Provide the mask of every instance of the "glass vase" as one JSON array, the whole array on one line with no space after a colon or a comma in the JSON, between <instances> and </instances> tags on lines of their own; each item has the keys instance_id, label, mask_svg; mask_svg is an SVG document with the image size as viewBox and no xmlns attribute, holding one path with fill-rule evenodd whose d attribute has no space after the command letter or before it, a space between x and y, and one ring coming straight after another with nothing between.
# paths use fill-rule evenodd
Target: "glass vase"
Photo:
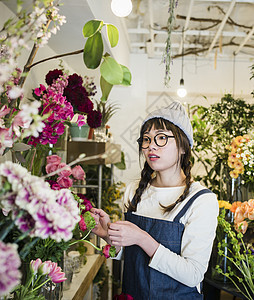
<instances>
[{"instance_id":1,"label":"glass vase","mask_svg":"<svg viewBox=\"0 0 254 300\"><path fill-rule=\"evenodd\" d=\"M102 127L95 128L94 132L95 140L95 141L100 142L107 142L108 140L107 134L106 131L106 127L104 126L100 126Z\"/></svg>"}]
</instances>

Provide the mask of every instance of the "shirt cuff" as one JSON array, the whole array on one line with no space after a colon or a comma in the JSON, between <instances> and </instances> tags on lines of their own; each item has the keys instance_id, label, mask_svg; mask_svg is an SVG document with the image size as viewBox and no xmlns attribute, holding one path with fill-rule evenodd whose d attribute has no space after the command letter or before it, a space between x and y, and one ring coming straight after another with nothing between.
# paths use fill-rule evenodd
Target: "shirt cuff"
<instances>
[{"instance_id":1,"label":"shirt cuff","mask_svg":"<svg viewBox=\"0 0 254 300\"><path fill-rule=\"evenodd\" d=\"M112 257L112 259L117 260L121 260L123 253L123 248L122 246L120 250L115 257Z\"/></svg>"}]
</instances>

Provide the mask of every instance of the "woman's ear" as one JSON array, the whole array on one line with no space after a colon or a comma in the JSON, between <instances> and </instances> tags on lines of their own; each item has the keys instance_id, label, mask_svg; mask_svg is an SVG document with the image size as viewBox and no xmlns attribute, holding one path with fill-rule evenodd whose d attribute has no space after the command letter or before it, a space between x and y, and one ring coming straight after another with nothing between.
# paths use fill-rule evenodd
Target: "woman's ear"
<instances>
[{"instance_id":1,"label":"woman's ear","mask_svg":"<svg viewBox=\"0 0 254 300\"><path fill-rule=\"evenodd\" d=\"M180 155L185 154L185 152L181 146L180 149Z\"/></svg>"}]
</instances>

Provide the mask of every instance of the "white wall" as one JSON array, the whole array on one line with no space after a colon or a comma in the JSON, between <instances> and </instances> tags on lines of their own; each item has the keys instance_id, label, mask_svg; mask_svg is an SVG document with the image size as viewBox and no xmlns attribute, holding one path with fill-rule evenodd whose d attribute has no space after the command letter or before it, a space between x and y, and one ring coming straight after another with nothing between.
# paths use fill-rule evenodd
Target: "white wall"
<instances>
[{"instance_id":1,"label":"white wall","mask_svg":"<svg viewBox=\"0 0 254 300\"><path fill-rule=\"evenodd\" d=\"M176 90L179 84L181 73L181 58L174 60L171 69L171 80L168 88L164 86L164 73L165 68L160 59L148 59L146 54L128 54L128 42L125 29L120 19L115 17L108 9L105 0L88 0L90 7L87 7L86 1L76 0L74 7L68 2L61 9L66 9L61 13L65 15L69 10L71 16L81 10L84 15L80 23L77 18L72 21L67 18L67 23L63 25L58 35L52 37L49 44L53 47L46 46L38 51L35 61L57 54L52 49L61 53L77 50L83 47L84 40L79 31L88 20L93 18L91 16L116 25L119 30L120 36L119 45L113 49L112 53L117 61L129 67L132 74L132 83L131 87L114 86L112 90L109 101L117 102L121 108L112 118L109 123L115 142L120 144L125 155L127 170L123 171L115 170L116 179L127 183L131 180L139 177L140 171L136 141L142 121L146 114L158 106L164 106L172 100L180 100L176 95ZM200 104L205 106L220 100L224 93L233 93L233 60L225 60L218 58L216 70L213 59L193 58L185 57L184 62L184 75L185 85L188 91L188 96L181 101L191 104ZM235 97L240 97L249 101L254 102L251 93L254 81L250 81L250 68L252 61L246 59L235 63ZM45 82L44 78L48 71L58 67L59 60L53 60L34 66L28 76L25 86L26 95L30 95L32 90L40 84ZM92 71L85 68L82 58L82 54L65 57L64 62L66 67L71 73L75 71L81 75L95 76L95 81L99 90L99 81L98 70ZM0 26L13 14L5 5L0 2ZM19 60L20 68L24 65L30 52L25 52ZM74 24L79 36L74 34ZM99 91L96 99L100 98ZM207 97L206 101L203 96Z\"/></svg>"},{"instance_id":2,"label":"white wall","mask_svg":"<svg viewBox=\"0 0 254 300\"><path fill-rule=\"evenodd\" d=\"M147 59L147 55L137 54L130 55L130 68L133 77L131 87L114 87L110 99L119 103L121 109L109 122L116 143L120 143L125 154L127 170L123 171L115 170L116 179L127 183L133 179L138 178L141 170L139 166L138 151L136 140L137 139L142 121L146 114L158 107L164 106L168 104L173 100L178 100L185 104L195 105L197 104L205 106L219 101L225 93L229 93L233 94L233 61L223 60L217 60L217 69L214 69L214 63L212 59L196 59L184 58L184 79L188 94L185 98L181 99L176 95L176 91L179 84L181 73L181 59L174 60L171 70L171 79L169 88L164 86L164 74L165 66L157 59ZM235 80L234 97L244 99L249 102L254 102L251 93L253 89L253 80L250 80L250 71L251 61L247 61L235 62ZM205 100L204 96L208 97Z\"/></svg>"}]
</instances>

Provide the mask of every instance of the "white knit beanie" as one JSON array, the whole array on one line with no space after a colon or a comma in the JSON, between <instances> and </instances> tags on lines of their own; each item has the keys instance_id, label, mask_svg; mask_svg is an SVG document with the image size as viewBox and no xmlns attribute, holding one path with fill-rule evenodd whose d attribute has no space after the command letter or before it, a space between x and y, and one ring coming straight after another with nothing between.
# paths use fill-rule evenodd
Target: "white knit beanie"
<instances>
[{"instance_id":1,"label":"white knit beanie","mask_svg":"<svg viewBox=\"0 0 254 300\"><path fill-rule=\"evenodd\" d=\"M191 148L193 147L193 131L191 123L186 111L182 104L180 102L174 101L169 106L161 108L150 113L144 120L142 124L142 125L147 121L153 118L162 118L171 122L175 125L179 127L186 135L189 141Z\"/></svg>"}]
</instances>

